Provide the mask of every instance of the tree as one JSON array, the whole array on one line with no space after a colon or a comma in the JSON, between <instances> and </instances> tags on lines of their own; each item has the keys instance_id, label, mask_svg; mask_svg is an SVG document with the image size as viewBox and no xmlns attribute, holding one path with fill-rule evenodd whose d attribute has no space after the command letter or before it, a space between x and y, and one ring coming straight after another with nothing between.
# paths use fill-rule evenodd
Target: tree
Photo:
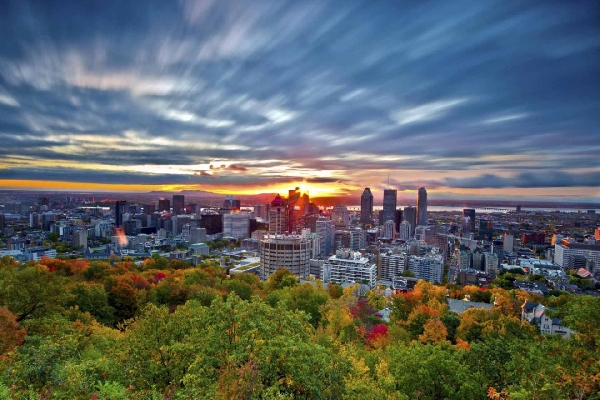
<instances>
[{"instance_id":1,"label":"tree","mask_svg":"<svg viewBox=\"0 0 600 400\"><path fill-rule=\"evenodd\" d=\"M114 323L114 315L115 309L109 305L108 295L102 284L89 284L81 283L76 285L71 289L71 293L75 296L66 304L69 306L76 306L83 312L88 312L95 317L97 321L105 325L109 326Z\"/></svg>"},{"instance_id":2,"label":"tree","mask_svg":"<svg viewBox=\"0 0 600 400\"><path fill-rule=\"evenodd\" d=\"M65 289L62 278L48 271L45 266L35 265L18 270L14 267L0 269L0 302L0 306L6 306L16 317L19 323L45 317L62 310L68 297L68 293Z\"/></svg>"},{"instance_id":3,"label":"tree","mask_svg":"<svg viewBox=\"0 0 600 400\"><path fill-rule=\"evenodd\" d=\"M116 283L109 291L109 303L115 310L116 323L122 322L135 316L138 309L138 302L135 290L124 280L120 279Z\"/></svg>"},{"instance_id":4,"label":"tree","mask_svg":"<svg viewBox=\"0 0 600 400\"><path fill-rule=\"evenodd\" d=\"M430 319L425 323L423 333L419 337L419 341L425 344L434 344L441 343L446 341L447 334L447 330L441 320L437 318L432 318L434 319Z\"/></svg>"},{"instance_id":5,"label":"tree","mask_svg":"<svg viewBox=\"0 0 600 400\"><path fill-rule=\"evenodd\" d=\"M329 296L333 299L339 299L343 294L343 289L341 285L335 284L331 282L327 284L327 289Z\"/></svg>"},{"instance_id":6,"label":"tree","mask_svg":"<svg viewBox=\"0 0 600 400\"><path fill-rule=\"evenodd\" d=\"M16 347L21 345L26 335L25 329L20 328L16 318L7 307L0 307L0 360L2 360L2 356L6 353L13 350Z\"/></svg>"},{"instance_id":7,"label":"tree","mask_svg":"<svg viewBox=\"0 0 600 400\"><path fill-rule=\"evenodd\" d=\"M280 268L269 277L265 286L267 292L269 292L280 289L284 287L294 286L298 283L297 278L288 270L284 268Z\"/></svg>"},{"instance_id":8,"label":"tree","mask_svg":"<svg viewBox=\"0 0 600 400\"><path fill-rule=\"evenodd\" d=\"M471 373L467 367L461 363L459 351L447 345L428 345L414 344L409 347L391 346L387 347L389 371L395 379L397 390L415 399L453 399L459 400L481 399L486 390L479 376ZM418 373L407 373L407 371L418 371Z\"/></svg>"}]
</instances>

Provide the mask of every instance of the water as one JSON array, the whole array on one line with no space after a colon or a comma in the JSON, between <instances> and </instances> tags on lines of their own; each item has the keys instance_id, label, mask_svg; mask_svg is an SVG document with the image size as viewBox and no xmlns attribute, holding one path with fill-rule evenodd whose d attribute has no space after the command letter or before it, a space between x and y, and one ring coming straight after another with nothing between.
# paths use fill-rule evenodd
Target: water
<instances>
[{"instance_id":1,"label":"water","mask_svg":"<svg viewBox=\"0 0 600 400\"><path fill-rule=\"evenodd\" d=\"M568 213L587 213L588 209L568 208L545 208L523 207L522 206L521 211L532 212L553 212L558 211ZM461 212L462 214L464 208L474 208L471 207L441 206L427 206L427 212ZM500 207L479 208L475 207L477 214L482 214L512 211L516 211L516 208ZM356 212L360 211L360 206L347 206L348 210ZM373 206L374 211L382 210L384 206ZM407 206L399 205L396 209L402 209ZM600 213L600 209L593 209L598 214Z\"/></svg>"}]
</instances>

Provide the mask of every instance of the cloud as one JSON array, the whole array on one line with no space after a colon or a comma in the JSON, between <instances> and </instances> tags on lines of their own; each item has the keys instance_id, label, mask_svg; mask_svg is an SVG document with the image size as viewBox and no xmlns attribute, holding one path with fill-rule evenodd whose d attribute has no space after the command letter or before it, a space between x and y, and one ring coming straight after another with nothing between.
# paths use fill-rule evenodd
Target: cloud
<instances>
[{"instance_id":1,"label":"cloud","mask_svg":"<svg viewBox=\"0 0 600 400\"><path fill-rule=\"evenodd\" d=\"M600 184L599 179L599 172L579 173L569 173L558 171L553 172L525 172L512 176L504 177L493 174L486 174L469 178L448 178L443 181L434 182L428 182L428 184L445 187L458 188L546 188L573 187L596 187Z\"/></svg>"},{"instance_id":2,"label":"cloud","mask_svg":"<svg viewBox=\"0 0 600 400\"><path fill-rule=\"evenodd\" d=\"M437 101L420 105L415 107L399 110L392 113L391 118L400 125L404 125L428 121L442 117L445 114L452 108L457 106L467 101L467 99L452 99L448 100Z\"/></svg>"},{"instance_id":3,"label":"cloud","mask_svg":"<svg viewBox=\"0 0 600 400\"><path fill-rule=\"evenodd\" d=\"M600 169L597 102L600 43L593 2L581 2L576 8L561 4L460 1L460 10L444 1L435 0L427 11L413 4L400 9L392 2L348 2L343 0L260 2L181 1L144 3L145 13L139 13L140 3L111 0L101 9L85 2L75 7L67 0L50 3L8 2L0 16L0 36L16 39L0 42L0 169L18 179L49 179L55 171L65 179L83 179L91 166L107 174L101 181L122 180L132 183L137 173L144 182L193 179L245 183L310 179L349 187L375 186L388 172L397 176L398 186L412 191L412 183L423 179L444 187L548 187L579 184L598 186L591 177L582 178L582 172ZM179 172L183 175L155 173L159 169ZM70 168L68 173L54 169L59 165ZM127 173L118 176L117 166Z\"/></svg>"}]
</instances>

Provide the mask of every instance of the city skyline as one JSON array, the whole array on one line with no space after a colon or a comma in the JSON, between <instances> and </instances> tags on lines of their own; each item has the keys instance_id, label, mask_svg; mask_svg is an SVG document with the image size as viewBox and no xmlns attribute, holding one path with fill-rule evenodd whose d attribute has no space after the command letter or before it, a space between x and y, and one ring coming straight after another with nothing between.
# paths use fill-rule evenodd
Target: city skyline
<instances>
[{"instance_id":1,"label":"city skyline","mask_svg":"<svg viewBox=\"0 0 600 400\"><path fill-rule=\"evenodd\" d=\"M398 190L398 198L416 198L418 188L424 186L432 199L510 199L600 202L600 142L598 105L600 42L595 1L555 4L460 1L460 7L439 1L423 5L400 5L394 2L332 1L310 2L126 2L107 2L101 9L94 3L8 1L0 18L0 112L0 190L17 189L113 192L202 191L239 196L285 192L293 186L315 198L332 196L358 199L366 186L379 203L384 189Z\"/></svg>"}]
</instances>

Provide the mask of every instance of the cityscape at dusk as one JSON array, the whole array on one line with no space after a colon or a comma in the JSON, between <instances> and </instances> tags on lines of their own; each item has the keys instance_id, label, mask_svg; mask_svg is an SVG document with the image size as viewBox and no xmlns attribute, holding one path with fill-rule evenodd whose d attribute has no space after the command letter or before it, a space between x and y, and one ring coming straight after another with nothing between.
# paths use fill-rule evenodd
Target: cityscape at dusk
<instances>
[{"instance_id":1,"label":"cityscape at dusk","mask_svg":"<svg viewBox=\"0 0 600 400\"><path fill-rule=\"evenodd\" d=\"M594 1L207 0L140 1L0 0L0 399L223 400L366 400L600 400L600 23L600 2Z\"/></svg>"},{"instance_id":2,"label":"cityscape at dusk","mask_svg":"<svg viewBox=\"0 0 600 400\"><path fill-rule=\"evenodd\" d=\"M485 3L467 0L456 3L437 1L420 4L358 1L274 2L233 1L122 2L6 1L0 20L0 136L0 185L3 189L132 192L198 190L238 195L282 192L297 185L314 196L358 196L367 185L379 196L388 183L408 198L416 198L418 186L425 186L438 198L504 199L515 196L524 200L597 201L599 197L600 151L598 106L600 37L597 24L598 6L593 0L571 3L549 2Z\"/></svg>"}]
</instances>

